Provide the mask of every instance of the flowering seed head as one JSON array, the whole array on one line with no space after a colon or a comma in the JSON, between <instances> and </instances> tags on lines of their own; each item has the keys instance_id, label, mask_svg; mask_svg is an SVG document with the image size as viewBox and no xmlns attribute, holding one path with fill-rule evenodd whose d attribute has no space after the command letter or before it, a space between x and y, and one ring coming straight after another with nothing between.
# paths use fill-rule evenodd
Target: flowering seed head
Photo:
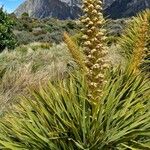
<instances>
[{"instance_id":1,"label":"flowering seed head","mask_svg":"<svg viewBox=\"0 0 150 150\"><path fill-rule=\"evenodd\" d=\"M90 9L93 9L94 8L93 4L91 4L87 7Z\"/></svg>"},{"instance_id":2,"label":"flowering seed head","mask_svg":"<svg viewBox=\"0 0 150 150\"><path fill-rule=\"evenodd\" d=\"M97 10L93 10L92 12L93 14L97 14L98 13Z\"/></svg>"},{"instance_id":3,"label":"flowering seed head","mask_svg":"<svg viewBox=\"0 0 150 150\"><path fill-rule=\"evenodd\" d=\"M88 36L87 35L83 35L82 38L83 39L87 40L88 38Z\"/></svg>"},{"instance_id":4,"label":"flowering seed head","mask_svg":"<svg viewBox=\"0 0 150 150\"><path fill-rule=\"evenodd\" d=\"M104 73L106 68L108 68L108 65L105 60L107 53L107 48L105 43L106 39L105 34L105 30L103 29L104 23L105 19L104 21L103 14L101 13L102 7L102 1L100 0L84 0L83 7L84 14L83 21L81 18L81 22L82 22L84 26L82 30L84 35L82 38L83 39L83 43L86 54L86 59L85 63L87 67L88 72L87 76L89 88L90 88L90 92L89 94L93 100L96 100L101 94L102 96L102 89L104 85L105 81L105 77Z\"/></svg>"},{"instance_id":5,"label":"flowering seed head","mask_svg":"<svg viewBox=\"0 0 150 150\"><path fill-rule=\"evenodd\" d=\"M91 54L93 54L97 52L97 50L96 49L92 49L91 52Z\"/></svg>"},{"instance_id":6,"label":"flowering seed head","mask_svg":"<svg viewBox=\"0 0 150 150\"><path fill-rule=\"evenodd\" d=\"M83 44L87 46L91 45L91 42L90 41L87 41Z\"/></svg>"}]
</instances>

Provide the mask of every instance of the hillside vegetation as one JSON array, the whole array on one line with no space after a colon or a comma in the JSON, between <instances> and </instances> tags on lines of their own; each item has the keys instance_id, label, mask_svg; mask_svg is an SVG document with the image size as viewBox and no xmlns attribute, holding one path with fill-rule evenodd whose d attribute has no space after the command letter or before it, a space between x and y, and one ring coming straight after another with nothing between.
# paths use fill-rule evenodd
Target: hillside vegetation
<instances>
[{"instance_id":1,"label":"hillside vegetation","mask_svg":"<svg viewBox=\"0 0 150 150\"><path fill-rule=\"evenodd\" d=\"M12 17L15 23L14 28L13 26L14 33L16 36L17 44L19 45L24 44L28 44L32 42L44 42L55 43L57 44L63 42L63 34L64 32L68 32L71 36L78 37L79 37L81 32L80 30L82 26L79 22L78 20L60 20L52 18L42 19L41 20L35 19L29 17L28 14L24 13L23 15L22 13L22 17L18 18L13 14L10 15L11 19ZM119 19L117 20L109 20L106 26L107 30L108 30L108 34L110 42L115 40L121 33L128 21L127 19L127 21L123 19Z\"/></svg>"},{"instance_id":2,"label":"hillside vegetation","mask_svg":"<svg viewBox=\"0 0 150 150\"><path fill-rule=\"evenodd\" d=\"M66 31L73 35L77 33L80 30L81 26L74 21L72 20L61 20L49 18L40 20L28 17L28 14L25 13L24 15L23 13L21 18L16 18L12 13L11 16L16 23L14 27L14 32L16 36L18 43L18 45L24 44L28 44L31 42L42 42L57 43L57 44L63 41L63 32Z\"/></svg>"}]
</instances>

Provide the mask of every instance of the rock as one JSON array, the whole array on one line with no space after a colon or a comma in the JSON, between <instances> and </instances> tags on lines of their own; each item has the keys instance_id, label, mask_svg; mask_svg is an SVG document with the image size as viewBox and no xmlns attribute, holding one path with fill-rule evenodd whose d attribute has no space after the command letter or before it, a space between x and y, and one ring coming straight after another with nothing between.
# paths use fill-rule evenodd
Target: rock
<instances>
[{"instance_id":1,"label":"rock","mask_svg":"<svg viewBox=\"0 0 150 150\"><path fill-rule=\"evenodd\" d=\"M75 2L78 2L78 0L76 0L73 3L72 0L26 0L25 2L18 7L14 13L19 17L25 12L27 12L28 13L30 17L37 18L44 18L51 17L59 19L74 19L79 17L81 13L81 10L79 6Z\"/></svg>"},{"instance_id":2,"label":"rock","mask_svg":"<svg viewBox=\"0 0 150 150\"><path fill-rule=\"evenodd\" d=\"M147 8L150 8L150 0L115 0L110 6L105 9L105 15L110 17L111 18L116 19L120 18L124 18L134 16L141 11Z\"/></svg>"}]
</instances>

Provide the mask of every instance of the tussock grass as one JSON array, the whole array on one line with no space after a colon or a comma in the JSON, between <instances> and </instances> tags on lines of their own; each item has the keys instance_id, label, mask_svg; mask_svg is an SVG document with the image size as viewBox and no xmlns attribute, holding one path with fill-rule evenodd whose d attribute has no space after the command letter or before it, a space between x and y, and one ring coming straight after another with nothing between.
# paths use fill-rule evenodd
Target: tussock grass
<instances>
[{"instance_id":1,"label":"tussock grass","mask_svg":"<svg viewBox=\"0 0 150 150\"><path fill-rule=\"evenodd\" d=\"M1 53L0 54L0 108L0 112L4 111L8 105L9 104L11 104L11 102L16 100L16 98L20 95L28 95L28 91L27 88L32 87L38 87L40 83L41 84L45 84L49 80L53 81L57 78L63 78L71 67L72 65L72 68L74 64L72 59L69 54L65 45L64 44L56 45L50 45L47 43L32 43L30 44L25 46L25 45L15 48L17 49L13 51L5 51Z\"/></svg>"}]
</instances>

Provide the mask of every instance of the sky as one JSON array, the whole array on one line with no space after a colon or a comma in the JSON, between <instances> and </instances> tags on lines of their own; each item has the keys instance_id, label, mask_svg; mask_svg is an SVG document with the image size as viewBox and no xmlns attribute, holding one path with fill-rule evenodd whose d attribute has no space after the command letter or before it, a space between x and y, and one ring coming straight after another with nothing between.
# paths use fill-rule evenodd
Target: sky
<instances>
[{"instance_id":1,"label":"sky","mask_svg":"<svg viewBox=\"0 0 150 150\"><path fill-rule=\"evenodd\" d=\"M26 1L24 0L0 0L0 6L4 6L4 9L9 13L13 12L23 1Z\"/></svg>"}]
</instances>

